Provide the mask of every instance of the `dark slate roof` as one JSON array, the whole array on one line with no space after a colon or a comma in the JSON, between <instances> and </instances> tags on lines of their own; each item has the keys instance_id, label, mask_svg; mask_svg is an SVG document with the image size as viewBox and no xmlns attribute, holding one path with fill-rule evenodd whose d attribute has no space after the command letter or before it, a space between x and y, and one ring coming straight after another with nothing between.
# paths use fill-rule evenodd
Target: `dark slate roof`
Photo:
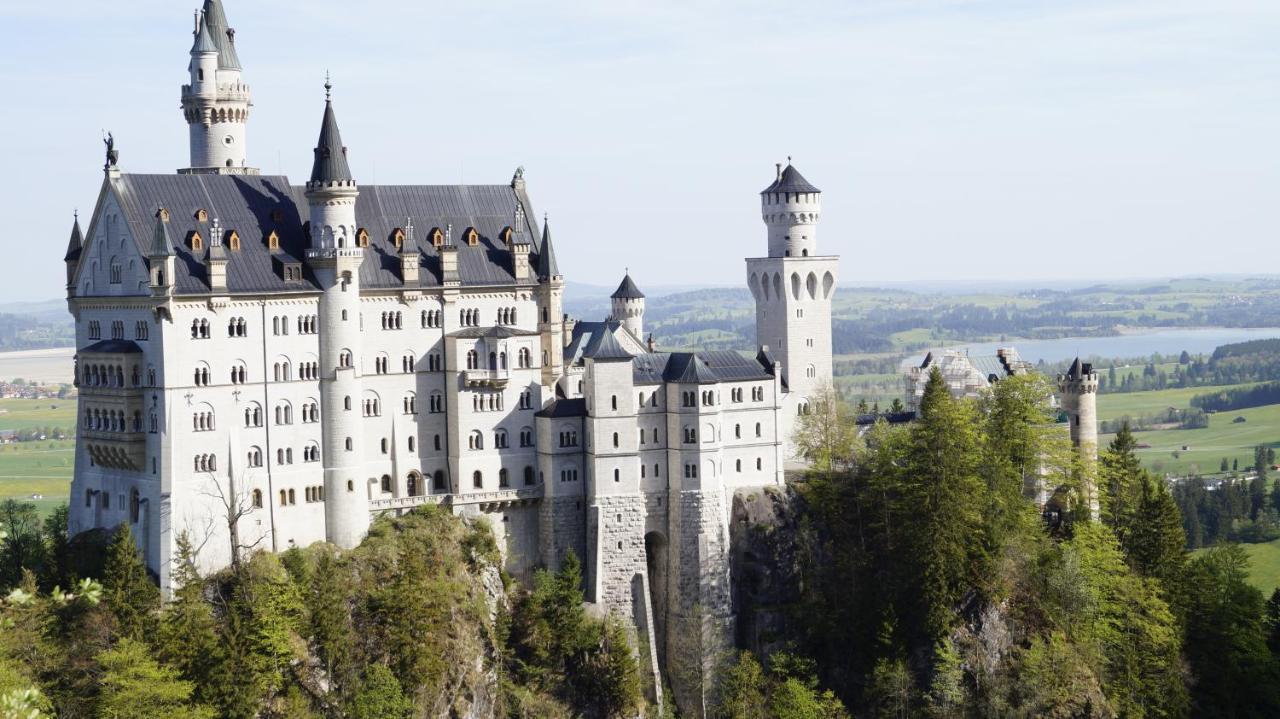
<instances>
[{"instance_id":1,"label":"dark slate roof","mask_svg":"<svg viewBox=\"0 0 1280 719\"><path fill-rule=\"evenodd\" d=\"M544 218L542 241L538 261L536 265L538 278L546 279L560 274L554 253L548 221Z\"/></svg>"},{"instance_id":2,"label":"dark slate roof","mask_svg":"<svg viewBox=\"0 0 1280 719\"><path fill-rule=\"evenodd\" d=\"M575 398L573 399L558 399L550 403L541 410L535 413L535 417L555 418L586 417L586 405L585 398Z\"/></svg>"},{"instance_id":3,"label":"dark slate roof","mask_svg":"<svg viewBox=\"0 0 1280 719\"><path fill-rule=\"evenodd\" d=\"M594 340L583 353L584 357L590 358L596 361L620 361L631 360L633 356L623 348L612 331L597 333Z\"/></svg>"},{"instance_id":4,"label":"dark slate roof","mask_svg":"<svg viewBox=\"0 0 1280 719\"><path fill-rule=\"evenodd\" d=\"M67 250L64 256L64 261L75 261L80 257L83 245L83 237L81 229L79 225L77 216L74 221L73 227L70 235Z\"/></svg>"},{"instance_id":5,"label":"dark slate roof","mask_svg":"<svg viewBox=\"0 0 1280 719\"><path fill-rule=\"evenodd\" d=\"M638 288L628 273L627 273L619 286L611 296L611 298L618 299L643 299L645 296Z\"/></svg>"},{"instance_id":6,"label":"dark slate roof","mask_svg":"<svg viewBox=\"0 0 1280 719\"><path fill-rule=\"evenodd\" d=\"M459 338L490 338L503 339L518 336L537 336L539 332L500 326L466 328L451 334Z\"/></svg>"},{"instance_id":7,"label":"dark slate roof","mask_svg":"<svg viewBox=\"0 0 1280 719\"><path fill-rule=\"evenodd\" d=\"M240 70L241 66L234 45L233 32L229 27L220 0L206 0L203 7L203 16L209 27L209 31L217 45L219 62L218 68L222 70Z\"/></svg>"},{"instance_id":8,"label":"dark slate roof","mask_svg":"<svg viewBox=\"0 0 1280 719\"><path fill-rule=\"evenodd\" d=\"M310 178L311 183L349 182L353 180L347 159L347 149L342 142L331 100L326 97L326 102L321 129L314 155L313 167ZM326 82L326 91L330 87Z\"/></svg>"},{"instance_id":9,"label":"dark slate roof","mask_svg":"<svg viewBox=\"0 0 1280 719\"><path fill-rule=\"evenodd\" d=\"M209 293L205 263L190 251L190 235L197 230L208 243L213 218L219 219L222 228L239 232L241 250L228 252L227 283L229 293L316 291L318 287L308 269L302 281L283 281L282 264L302 262L310 242L304 230L308 207L303 187L291 186L284 176L188 174L156 175L124 174L111 182L140 253L146 256L154 236L154 215L158 207L170 210L169 233L176 246L175 290L179 295ZM514 221L518 194L508 185L449 186L369 186L361 188L356 205L357 224L368 231L370 240L360 271L360 281L364 289L398 289L404 286L393 236L409 216L418 230L452 227L456 238L468 227L475 227L480 237L477 247L458 242L459 275L464 286L515 285L513 255L497 235ZM419 287L428 288L441 286L439 253L430 241L421 243ZM280 252L270 253L265 239L273 231L278 233ZM209 223L194 220L197 209L207 210ZM536 236L536 230L526 217L526 236Z\"/></svg>"},{"instance_id":10,"label":"dark slate roof","mask_svg":"<svg viewBox=\"0 0 1280 719\"><path fill-rule=\"evenodd\" d=\"M772 184L763 190L761 194L779 192L820 193L821 191L806 180L789 162L779 176Z\"/></svg>"},{"instance_id":11,"label":"dark slate roof","mask_svg":"<svg viewBox=\"0 0 1280 719\"><path fill-rule=\"evenodd\" d=\"M171 239L166 222L157 214L154 227L152 242L148 255L150 257L164 257L173 256L177 254L175 246Z\"/></svg>"},{"instance_id":12,"label":"dark slate roof","mask_svg":"<svg viewBox=\"0 0 1280 719\"><path fill-rule=\"evenodd\" d=\"M1079 357L1076 357L1067 372L1066 378L1076 380L1081 379L1093 373L1092 363L1082 363Z\"/></svg>"},{"instance_id":13,"label":"dark slate roof","mask_svg":"<svg viewBox=\"0 0 1280 719\"><path fill-rule=\"evenodd\" d=\"M705 384L726 381L772 380L772 364L766 368L758 359L744 356L736 352L724 350L693 353L646 353L635 357L633 361L633 378L636 384L655 384L666 382Z\"/></svg>"},{"instance_id":14,"label":"dark slate roof","mask_svg":"<svg viewBox=\"0 0 1280 719\"><path fill-rule=\"evenodd\" d=\"M84 353L125 354L129 354L142 353L142 350L136 342L129 340L122 340L111 339L107 340L101 340L78 351Z\"/></svg>"},{"instance_id":15,"label":"dark slate roof","mask_svg":"<svg viewBox=\"0 0 1280 719\"><path fill-rule=\"evenodd\" d=\"M191 54L209 53L218 53L218 47L211 34L208 27L208 20L207 16L202 16L196 36L191 50Z\"/></svg>"}]
</instances>

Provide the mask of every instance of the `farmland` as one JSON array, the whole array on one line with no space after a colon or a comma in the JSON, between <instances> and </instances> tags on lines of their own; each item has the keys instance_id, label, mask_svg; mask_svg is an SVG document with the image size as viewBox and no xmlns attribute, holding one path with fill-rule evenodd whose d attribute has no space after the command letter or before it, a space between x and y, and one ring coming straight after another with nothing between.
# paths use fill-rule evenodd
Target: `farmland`
<instances>
[{"instance_id":1,"label":"farmland","mask_svg":"<svg viewBox=\"0 0 1280 719\"><path fill-rule=\"evenodd\" d=\"M41 511L46 512L67 499L74 466L74 440L45 440L0 445L0 500L12 498L29 499L34 495L42 495L44 499L34 500ZM0 430L16 430L46 427L73 428L75 423L75 400L38 400L4 399L0 401Z\"/></svg>"}]
</instances>

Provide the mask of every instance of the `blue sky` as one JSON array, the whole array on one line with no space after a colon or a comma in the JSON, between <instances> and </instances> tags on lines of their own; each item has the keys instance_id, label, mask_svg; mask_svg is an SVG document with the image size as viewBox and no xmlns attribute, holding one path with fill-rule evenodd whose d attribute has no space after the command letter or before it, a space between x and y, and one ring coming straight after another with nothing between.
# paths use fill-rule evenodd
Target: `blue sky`
<instances>
[{"instance_id":1,"label":"blue sky","mask_svg":"<svg viewBox=\"0 0 1280 719\"><path fill-rule=\"evenodd\" d=\"M248 138L251 163L304 180L322 113L324 70L333 71L336 108L357 180L363 183L501 183L523 164L537 211L550 213L563 271L575 281L611 285L630 266L639 284L742 283L744 256L764 253L757 194L787 155L825 195L819 247L841 255L845 285L911 280L1070 279L1274 271L1280 210L1280 3L1259 0L1005 1L913 0L782 3L753 1L471 2L224 0L255 102ZM0 4L0 78L9 105L0 117L7 174L0 209L9 227L4 247L23 264L0 285L0 301L58 297L64 284L61 260L73 208L89 211L101 181L101 128L114 130L124 171L166 172L187 164L186 129L177 105L190 45L191 12L197 1L66 1Z\"/></svg>"}]
</instances>

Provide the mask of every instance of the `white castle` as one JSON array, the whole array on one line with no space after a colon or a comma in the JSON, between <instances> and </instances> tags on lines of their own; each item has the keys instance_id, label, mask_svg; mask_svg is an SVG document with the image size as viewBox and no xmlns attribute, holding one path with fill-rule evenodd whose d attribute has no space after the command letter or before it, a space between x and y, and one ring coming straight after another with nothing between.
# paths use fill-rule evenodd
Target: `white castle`
<instances>
[{"instance_id":1,"label":"white castle","mask_svg":"<svg viewBox=\"0 0 1280 719\"><path fill-rule=\"evenodd\" d=\"M644 336L645 295L625 276L604 322L575 322L562 314L563 282L546 222L539 229L521 169L508 184L361 187L351 174L326 82L326 99L311 177L302 187L251 168L246 150L251 98L220 0L206 0L197 24L181 106L190 130L190 166L173 174L125 174L109 140L105 178L86 234L75 224L66 257L68 306L76 321L79 429L70 521L72 533L130 522L148 565L168 590L178 533L190 535L205 571L227 566L235 551L280 550L324 540L348 548L360 542L374 516L432 503L491 520L507 569L521 578L538 566L556 567L570 549L584 559L588 600L629 620L649 641L645 667L656 675L669 667L677 700L690 714L701 715L709 645L726 642L732 625L727 530L733 491L782 483L793 419L831 378L831 306L839 259L817 253L820 192L788 164L761 194L768 256L746 259L748 284L755 298L758 352L660 352Z\"/></svg>"}]
</instances>

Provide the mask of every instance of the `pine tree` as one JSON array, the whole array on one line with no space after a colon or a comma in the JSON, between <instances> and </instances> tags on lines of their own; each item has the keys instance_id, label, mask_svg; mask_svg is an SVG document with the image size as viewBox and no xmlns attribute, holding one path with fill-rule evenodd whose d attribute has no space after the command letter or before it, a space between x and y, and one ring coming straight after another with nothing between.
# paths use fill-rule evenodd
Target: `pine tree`
<instances>
[{"instance_id":1,"label":"pine tree","mask_svg":"<svg viewBox=\"0 0 1280 719\"><path fill-rule=\"evenodd\" d=\"M217 632L218 627L211 606L204 598L205 585L196 568L196 556L187 534L183 531L176 539L177 554L172 575L174 590L172 600L163 608L156 639L157 650L161 659L178 670L182 678L195 684L195 696L199 701L210 703L215 702L218 692L212 685L219 674L219 668L224 659L224 651Z\"/></svg>"},{"instance_id":2,"label":"pine tree","mask_svg":"<svg viewBox=\"0 0 1280 719\"><path fill-rule=\"evenodd\" d=\"M937 367L932 370L921 400L919 417L910 431L911 444L907 459L906 485L902 490L903 498L914 511L911 530L905 534L912 545L903 559L912 575L907 599L914 605L910 624L932 640L941 639L955 619L954 607L967 588L975 585L987 566L989 533L985 523L989 502L986 483L980 475L978 421L972 401L953 399Z\"/></svg>"},{"instance_id":3,"label":"pine tree","mask_svg":"<svg viewBox=\"0 0 1280 719\"><path fill-rule=\"evenodd\" d=\"M1132 515L1140 480L1143 470L1135 452L1137 444L1126 420L1122 425L1113 440L1100 457L1099 467L1101 516L1103 523L1111 528L1122 544L1129 530L1127 524Z\"/></svg>"},{"instance_id":4,"label":"pine tree","mask_svg":"<svg viewBox=\"0 0 1280 719\"><path fill-rule=\"evenodd\" d=\"M404 693L403 689L393 673L384 664L374 663L367 667L353 696L348 705L347 716L351 719L398 719L408 716L412 708L412 702Z\"/></svg>"},{"instance_id":5,"label":"pine tree","mask_svg":"<svg viewBox=\"0 0 1280 719\"><path fill-rule=\"evenodd\" d=\"M113 719L153 719L158 716L173 719L211 719L214 715L212 709L191 703L193 689L191 683L178 678L173 670L158 665L149 655L144 644L125 638L114 648L98 655L97 659L102 671L101 680L102 689L97 714L102 717Z\"/></svg>"},{"instance_id":6,"label":"pine tree","mask_svg":"<svg viewBox=\"0 0 1280 719\"><path fill-rule=\"evenodd\" d=\"M1186 537L1180 512L1164 482L1144 473L1141 479L1138 499L1128 534L1122 548L1130 565L1141 574L1159 580L1169 600L1181 585L1186 559Z\"/></svg>"},{"instance_id":7,"label":"pine tree","mask_svg":"<svg viewBox=\"0 0 1280 719\"><path fill-rule=\"evenodd\" d=\"M135 543L129 524L125 522L119 525L107 550L103 579L104 595L107 604L117 621L117 630L120 636L142 641L150 637L155 626L155 614L159 607L159 591L149 576Z\"/></svg>"}]
</instances>

